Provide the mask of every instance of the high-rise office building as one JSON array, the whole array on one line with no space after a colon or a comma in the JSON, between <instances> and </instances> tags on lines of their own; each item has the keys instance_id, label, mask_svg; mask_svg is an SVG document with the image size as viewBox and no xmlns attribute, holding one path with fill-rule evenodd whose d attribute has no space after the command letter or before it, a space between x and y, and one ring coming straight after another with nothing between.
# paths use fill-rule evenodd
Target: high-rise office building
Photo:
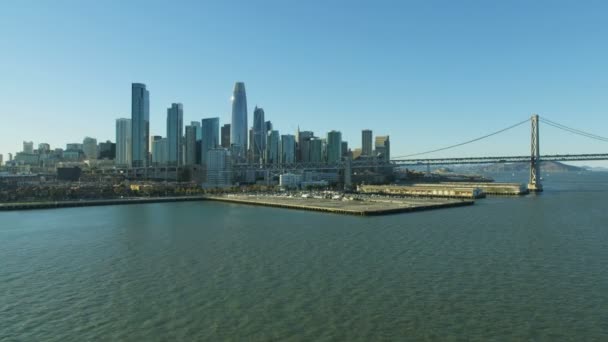
<instances>
[{"instance_id":1,"label":"high-rise office building","mask_svg":"<svg viewBox=\"0 0 608 342\"><path fill-rule=\"evenodd\" d=\"M4 166L3 165L3 156L4 155L0 154L0 167Z\"/></svg>"},{"instance_id":2,"label":"high-rise office building","mask_svg":"<svg viewBox=\"0 0 608 342\"><path fill-rule=\"evenodd\" d=\"M364 129L366 130L362 130L362 142L361 155L366 156L371 156L373 151L372 150L372 140L373 138L372 131L368 129Z\"/></svg>"},{"instance_id":3,"label":"high-rise office building","mask_svg":"<svg viewBox=\"0 0 608 342\"><path fill-rule=\"evenodd\" d=\"M133 83L132 88L131 128L132 130L131 137L131 159L133 167L146 167L149 163L149 153L150 149L149 144L149 131L150 127L149 116L149 92L146 88L145 84L137 83Z\"/></svg>"},{"instance_id":4,"label":"high-rise office building","mask_svg":"<svg viewBox=\"0 0 608 342\"><path fill-rule=\"evenodd\" d=\"M265 162L268 164L278 164L280 160L279 154L280 148L280 136L278 130L272 130L268 132L266 145Z\"/></svg>"},{"instance_id":5,"label":"high-rise office building","mask_svg":"<svg viewBox=\"0 0 608 342\"><path fill-rule=\"evenodd\" d=\"M232 98L232 117L230 139L231 147L235 155L232 157L238 160L245 160L246 157L248 137L247 110L247 101L246 97L245 86L243 82L237 82L235 85Z\"/></svg>"},{"instance_id":6,"label":"high-rise office building","mask_svg":"<svg viewBox=\"0 0 608 342\"><path fill-rule=\"evenodd\" d=\"M247 152L247 158L249 162L253 163L254 158L253 153L253 148L254 144L253 143L254 137L253 128L250 128L248 138L249 136L249 144L248 142L249 149Z\"/></svg>"},{"instance_id":7,"label":"high-rise office building","mask_svg":"<svg viewBox=\"0 0 608 342\"><path fill-rule=\"evenodd\" d=\"M197 121L191 121L190 125L196 127L196 140L201 140L202 138L202 129L201 122Z\"/></svg>"},{"instance_id":8,"label":"high-rise office building","mask_svg":"<svg viewBox=\"0 0 608 342\"><path fill-rule=\"evenodd\" d=\"M342 156L342 139L341 132L337 131L331 131L327 133L327 163L335 163L340 161Z\"/></svg>"},{"instance_id":9,"label":"high-rise office building","mask_svg":"<svg viewBox=\"0 0 608 342\"><path fill-rule=\"evenodd\" d=\"M34 153L33 142L30 141L30 142L23 141L23 151L21 152L28 154L32 154Z\"/></svg>"},{"instance_id":10,"label":"high-rise office building","mask_svg":"<svg viewBox=\"0 0 608 342\"><path fill-rule=\"evenodd\" d=\"M185 133L185 165L192 165L196 164L197 160L196 152L197 132L197 126L193 125L188 125L190 126L186 126ZM200 122L199 125L200 127Z\"/></svg>"},{"instance_id":11,"label":"high-rise office building","mask_svg":"<svg viewBox=\"0 0 608 342\"><path fill-rule=\"evenodd\" d=\"M224 124L221 128L221 147L226 148L230 148L230 138L231 124Z\"/></svg>"},{"instance_id":12,"label":"high-rise office building","mask_svg":"<svg viewBox=\"0 0 608 342\"><path fill-rule=\"evenodd\" d=\"M153 165L166 165L168 162L168 139L158 136L157 135L158 139L155 138L152 143L152 157L151 157Z\"/></svg>"},{"instance_id":13,"label":"high-rise office building","mask_svg":"<svg viewBox=\"0 0 608 342\"><path fill-rule=\"evenodd\" d=\"M324 161L323 154L323 140L318 138L314 138L310 140L310 159L309 161L313 163L320 163Z\"/></svg>"},{"instance_id":14,"label":"high-rise office building","mask_svg":"<svg viewBox=\"0 0 608 342\"><path fill-rule=\"evenodd\" d=\"M206 187L226 187L232 185L231 161L230 150L223 148L213 148L208 151L205 163L207 166L207 176ZM203 138L204 136L204 128L203 130Z\"/></svg>"},{"instance_id":15,"label":"high-rise office building","mask_svg":"<svg viewBox=\"0 0 608 342\"><path fill-rule=\"evenodd\" d=\"M89 160L93 160L97 159L97 140L94 138L89 137L85 137L83 140L82 149L85 155L85 158Z\"/></svg>"},{"instance_id":16,"label":"high-rise office building","mask_svg":"<svg viewBox=\"0 0 608 342\"><path fill-rule=\"evenodd\" d=\"M375 151L376 155L380 157L383 161L390 161L390 140L388 135L386 136L377 136L375 140Z\"/></svg>"},{"instance_id":17,"label":"high-rise office building","mask_svg":"<svg viewBox=\"0 0 608 342\"><path fill-rule=\"evenodd\" d=\"M100 142L98 145L98 159L114 160L116 155L116 144L108 140L108 141L104 142Z\"/></svg>"},{"instance_id":18,"label":"high-rise office building","mask_svg":"<svg viewBox=\"0 0 608 342\"><path fill-rule=\"evenodd\" d=\"M299 126L296 135L296 144L297 142L296 151L296 161L308 161L310 152L309 149L309 145L307 142L314 137L314 133L311 131L300 131Z\"/></svg>"},{"instance_id":19,"label":"high-rise office building","mask_svg":"<svg viewBox=\"0 0 608 342\"><path fill-rule=\"evenodd\" d=\"M345 157L349 155L348 142L346 141L342 141L341 146L342 157Z\"/></svg>"},{"instance_id":20,"label":"high-rise office building","mask_svg":"<svg viewBox=\"0 0 608 342\"><path fill-rule=\"evenodd\" d=\"M266 123L264 119L265 114L263 108L259 108L256 106L253 113L254 118L253 127L253 162L258 163L262 161L264 157L265 148L266 144Z\"/></svg>"},{"instance_id":21,"label":"high-rise office building","mask_svg":"<svg viewBox=\"0 0 608 342\"><path fill-rule=\"evenodd\" d=\"M296 159L295 157L296 151L296 141L294 135L281 135L281 149L280 147L281 163L284 164L288 164L295 163Z\"/></svg>"},{"instance_id":22,"label":"high-rise office building","mask_svg":"<svg viewBox=\"0 0 608 342\"><path fill-rule=\"evenodd\" d=\"M265 122L266 134L269 134L267 133L273 130L273 125L271 121L267 121Z\"/></svg>"},{"instance_id":23,"label":"high-rise office building","mask_svg":"<svg viewBox=\"0 0 608 342\"><path fill-rule=\"evenodd\" d=\"M131 127L131 119L124 118L120 118L116 120L116 155L115 164L123 166L131 165L131 155L132 151L131 144L131 136L132 132Z\"/></svg>"},{"instance_id":24,"label":"high-rise office building","mask_svg":"<svg viewBox=\"0 0 608 342\"><path fill-rule=\"evenodd\" d=\"M182 165L182 148L183 126L183 105L180 103L173 103L171 107L167 109L167 123L166 127L167 133L166 137L167 139L167 161L168 165L177 166Z\"/></svg>"},{"instance_id":25,"label":"high-rise office building","mask_svg":"<svg viewBox=\"0 0 608 342\"><path fill-rule=\"evenodd\" d=\"M202 132L201 155L201 159L204 165L206 165L207 157L207 153L212 149L216 149L219 145L219 118L210 118L202 119Z\"/></svg>"}]
</instances>

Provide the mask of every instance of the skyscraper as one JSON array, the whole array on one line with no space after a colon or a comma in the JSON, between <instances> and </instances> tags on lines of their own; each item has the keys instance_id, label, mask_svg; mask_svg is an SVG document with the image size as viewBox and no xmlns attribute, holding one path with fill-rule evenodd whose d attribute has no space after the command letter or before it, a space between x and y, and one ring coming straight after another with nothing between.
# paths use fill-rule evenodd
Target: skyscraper
<instances>
[{"instance_id":1,"label":"skyscraper","mask_svg":"<svg viewBox=\"0 0 608 342\"><path fill-rule=\"evenodd\" d=\"M323 139L314 138L310 140L310 160L308 161L315 163L320 163L324 161L323 154Z\"/></svg>"},{"instance_id":2,"label":"skyscraper","mask_svg":"<svg viewBox=\"0 0 608 342\"><path fill-rule=\"evenodd\" d=\"M226 187L231 185L232 181L230 151L223 148L213 148L208 151L206 160L204 164L208 165L207 172L207 178L206 187ZM203 136L204 138L204 131Z\"/></svg>"},{"instance_id":3,"label":"skyscraper","mask_svg":"<svg viewBox=\"0 0 608 342\"><path fill-rule=\"evenodd\" d=\"M366 130L362 130L362 142L361 155L366 156L371 156L372 154L372 131L368 129L364 129Z\"/></svg>"},{"instance_id":4,"label":"skyscraper","mask_svg":"<svg viewBox=\"0 0 608 342\"><path fill-rule=\"evenodd\" d=\"M196 164L197 158L196 152L197 130L197 126L191 124L185 128L185 160L184 165L192 165ZM200 128L200 123L196 121L199 125Z\"/></svg>"},{"instance_id":5,"label":"skyscraper","mask_svg":"<svg viewBox=\"0 0 608 342\"><path fill-rule=\"evenodd\" d=\"M138 83L132 83L132 99L131 122L131 127L132 131L131 136L131 143L132 151L131 155L133 167L144 167L148 165L149 155L149 93L144 84Z\"/></svg>"},{"instance_id":6,"label":"skyscraper","mask_svg":"<svg viewBox=\"0 0 608 342\"><path fill-rule=\"evenodd\" d=\"M224 124L221 128L221 146L224 148L230 148L230 138L231 124Z\"/></svg>"},{"instance_id":7,"label":"skyscraper","mask_svg":"<svg viewBox=\"0 0 608 342\"><path fill-rule=\"evenodd\" d=\"M267 137L266 149L265 160L267 164L277 164L280 160L279 156L280 144L280 138L278 130L273 130L268 132Z\"/></svg>"},{"instance_id":8,"label":"skyscraper","mask_svg":"<svg viewBox=\"0 0 608 342\"><path fill-rule=\"evenodd\" d=\"M195 126L196 128L196 140L201 140L202 138L202 129L201 122L197 121L191 121L191 126Z\"/></svg>"},{"instance_id":9,"label":"skyscraper","mask_svg":"<svg viewBox=\"0 0 608 342\"><path fill-rule=\"evenodd\" d=\"M375 140L375 151L376 155L380 157L382 160L386 161L390 161L390 140L388 135L386 136L377 136Z\"/></svg>"},{"instance_id":10,"label":"skyscraper","mask_svg":"<svg viewBox=\"0 0 608 342\"><path fill-rule=\"evenodd\" d=\"M297 144L296 149L296 157L297 161L308 161L310 153L308 141L314 137L314 133L311 131L300 131L298 127L296 136L296 140Z\"/></svg>"},{"instance_id":11,"label":"skyscraper","mask_svg":"<svg viewBox=\"0 0 608 342\"><path fill-rule=\"evenodd\" d=\"M233 157L238 160L244 160L246 157L248 135L247 116L247 101L246 97L245 86L243 82L237 82L235 85L232 98L232 118L230 138L231 146L235 154Z\"/></svg>"},{"instance_id":12,"label":"skyscraper","mask_svg":"<svg viewBox=\"0 0 608 342\"><path fill-rule=\"evenodd\" d=\"M177 166L182 165L182 148L183 126L183 105L180 103L173 103L171 107L167 109L167 123L166 127L167 131L167 159L168 165Z\"/></svg>"},{"instance_id":13,"label":"skyscraper","mask_svg":"<svg viewBox=\"0 0 608 342\"><path fill-rule=\"evenodd\" d=\"M131 165L131 155L132 151L131 144L131 136L132 132L131 127L131 119L121 118L116 120L116 156L115 163L122 166Z\"/></svg>"},{"instance_id":14,"label":"skyscraper","mask_svg":"<svg viewBox=\"0 0 608 342\"><path fill-rule=\"evenodd\" d=\"M342 143L341 132L337 131L331 131L327 133L327 163L335 163L340 161L342 156Z\"/></svg>"},{"instance_id":15,"label":"skyscraper","mask_svg":"<svg viewBox=\"0 0 608 342\"><path fill-rule=\"evenodd\" d=\"M91 160L97 159L97 140L94 138L89 137L85 137L83 141L83 150L86 159Z\"/></svg>"},{"instance_id":16,"label":"skyscraper","mask_svg":"<svg viewBox=\"0 0 608 342\"><path fill-rule=\"evenodd\" d=\"M295 156L296 150L295 135L281 135L281 147L280 151L281 157L281 164L288 164L295 163L296 159Z\"/></svg>"},{"instance_id":17,"label":"skyscraper","mask_svg":"<svg viewBox=\"0 0 608 342\"><path fill-rule=\"evenodd\" d=\"M207 158L207 154L209 150L217 148L219 145L219 118L210 118L202 119L202 132L201 155L201 160L204 166L206 164Z\"/></svg>"},{"instance_id":18,"label":"skyscraper","mask_svg":"<svg viewBox=\"0 0 608 342\"><path fill-rule=\"evenodd\" d=\"M257 163L261 162L264 157L265 148L266 142L266 124L264 120L264 116L265 116L263 108L259 108L256 106L253 113L254 117L253 128L253 162Z\"/></svg>"},{"instance_id":19,"label":"skyscraper","mask_svg":"<svg viewBox=\"0 0 608 342\"><path fill-rule=\"evenodd\" d=\"M342 141L341 144L341 156L344 157L348 156L348 142L346 141Z\"/></svg>"},{"instance_id":20,"label":"skyscraper","mask_svg":"<svg viewBox=\"0 0 608 342\"><path fill-rule=\"evenodd\" d=\"M155 165L166 165L168 160L168 142L167 138L163 138L159 136L153 140L152 145L152 163Z\"/></svg>"}]
</instances>

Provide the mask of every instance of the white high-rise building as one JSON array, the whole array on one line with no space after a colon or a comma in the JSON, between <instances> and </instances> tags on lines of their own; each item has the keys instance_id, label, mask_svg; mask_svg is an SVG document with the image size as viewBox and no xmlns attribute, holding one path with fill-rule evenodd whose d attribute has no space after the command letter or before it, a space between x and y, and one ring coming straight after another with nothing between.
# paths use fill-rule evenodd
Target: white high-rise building
<instances>
[{"instance_id":1,"label":"white high-rise building","mask_svg":"<svg viewBox=\"0 0 608 342\"><path fill-rule=\"evenodd\" d=\"M89 137L85 137L83 141L83 151L85 155L85 158L89 160L93 160L97 159L97 140L94 138Z\"/></svg>"},{"instance_id":2,"label":"white high-rise building","mask_svg":"<svg viewBox=\"0 0 608 342\"><path fill-rule=\"evenodd\" d=\"M115 161L116 165L127 166L131 166L131 150L132 152L131 143L131 119L124 118L120 118L116 120L116 157Z\"/></svg>"},{"instance_id":3,"label":"white high-rise building","mask_svg":"<svg viewBox=\"0 0 608 342\"><path fill-rule=\"evenodd\" d=\"M24 141L23 144L23 153L29 154L33 154L33 142L28 142Z\"/></svg>"}]
</instances>

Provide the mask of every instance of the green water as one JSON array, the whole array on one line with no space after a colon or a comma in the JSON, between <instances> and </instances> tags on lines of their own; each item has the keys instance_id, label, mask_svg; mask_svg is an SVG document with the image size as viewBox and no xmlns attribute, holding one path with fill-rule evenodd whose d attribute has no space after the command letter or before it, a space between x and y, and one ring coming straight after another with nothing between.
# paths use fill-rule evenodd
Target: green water
<instances>
[{"instance_id":1,"label":"green water","mask_svg":"<svg viewBox=\"0 0 608 342\"><path fill-rule=\"evenodd\" d=\"M119 340L142 341L376 341L380 340L499 341L608 341L608 173L585 176L573 174L545 176L546 193L518 198L487 198L469 207L378 217L358 217L207 202L193 202L78 208L0 213L0 341L52 341Z\"/></svg>"}]
</instances>

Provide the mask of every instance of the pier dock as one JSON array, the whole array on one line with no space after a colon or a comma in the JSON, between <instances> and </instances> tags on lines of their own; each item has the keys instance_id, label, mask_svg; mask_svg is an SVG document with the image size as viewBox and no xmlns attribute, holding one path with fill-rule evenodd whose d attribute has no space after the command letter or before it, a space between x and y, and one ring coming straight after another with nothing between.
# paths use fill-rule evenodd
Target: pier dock
<instances>
[{"instance_id":1,"label":"pier dock","mask_svg":"<svg viewBox=\"0 0 608 342\"><path fill-rule=\"evenodd\" d=\"M439 199L394 199L388 198L364 200L340 200L326 199L293 197L271 196L222 195L224 196L206 196L206 199L210 200L250 205L254 205L323 212L364 216L371 216L410 212L443 208L457 207L469 205L473 205L475 201L469 200Z\"/></svg>"}]
</instances>

